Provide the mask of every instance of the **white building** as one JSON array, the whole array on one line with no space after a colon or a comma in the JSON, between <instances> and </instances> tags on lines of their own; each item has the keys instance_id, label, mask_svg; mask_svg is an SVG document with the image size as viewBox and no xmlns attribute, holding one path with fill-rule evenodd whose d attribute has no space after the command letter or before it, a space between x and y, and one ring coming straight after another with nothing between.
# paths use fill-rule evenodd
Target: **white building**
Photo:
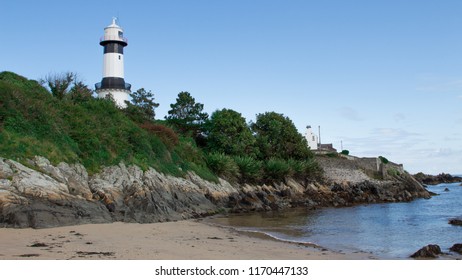
<instances>
[{"instance_id":1,"label":"white building","mask_svg":"<svg viewBox=\"0 0 462 280\"><path fill-rule=\"evenodd\" d=\"M318 137L312 130L311 126L308 125L306 128L305 137L311 150L317 150L318 148Z\"/></svg>"},{"instance_id":2,"label":"white building","mask_svg":"<svg viewBox=\"0 0 462 280\"><path fill-rule=\"evenodd\" d=\"M123 30L116 23L116 18L113 18L112 24L108 26L104 29L104 35L100 40L100 45L104 47L103 68L103 77L100 83L95 84L96 92L100 98L106 97L106 95L111 94L118 106L123 108L126 107L125 101L129 101L129 95L131 92L131 85L124 80L124 63L123 48L128 45L127 39L123 35Z\"/></svg>"}]
</instances>

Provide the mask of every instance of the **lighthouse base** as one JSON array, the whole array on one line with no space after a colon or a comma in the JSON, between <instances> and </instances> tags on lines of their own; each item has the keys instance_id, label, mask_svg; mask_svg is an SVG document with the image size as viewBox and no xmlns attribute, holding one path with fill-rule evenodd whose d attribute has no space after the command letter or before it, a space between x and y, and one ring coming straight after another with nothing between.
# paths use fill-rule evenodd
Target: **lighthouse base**
<instances>
[{"instance_id":1,"label":"lighthouse base","mask_svg":"<svg viewBox=\"0 0 462 280\"><path fill-rule=\"evenodd\" d=\"M111 95L114 100L119 108L126 108L127 106L125 102L125 101L129 101L131 92L129 90L117 89L100 89L96 90L96 94L97 93L99 98L105 98L109 95Z\"/></svg>"}]
</instances>

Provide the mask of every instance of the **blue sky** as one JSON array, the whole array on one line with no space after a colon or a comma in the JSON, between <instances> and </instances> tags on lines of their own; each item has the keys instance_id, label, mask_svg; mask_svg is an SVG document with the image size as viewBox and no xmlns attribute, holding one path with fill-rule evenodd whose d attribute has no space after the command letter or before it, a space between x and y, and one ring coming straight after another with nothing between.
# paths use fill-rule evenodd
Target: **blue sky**
<instances>
[{"instance_id":1,"label":"blue sky","mask_svg":"<svg viewBox=\"0 0 462 280\"><path fill-rule=\"evenodd\" d=\"M306 125L321 126L322 140L340 149L340 143L353 154L359 156L384 156L393 161L402 163L411 174L420 171L435 174L442 172L462 174L462 1L391 0L357 1L242 0L86 1L19 1L2 2L0 69L14 72L32 79L39 79L50 73L74 71L89 85L101 81L103 55L99 40L113 16L117 16L129 42L125 52L125 79L136 89L143 87L154 92L160 107L156 110L158 118L163 118L180 91L189 91L209 114L217 109L228 108L238 111L249 121L254 120L256 114L274 110L291 118L302 134Z\"/></svg>"}]
</instances>

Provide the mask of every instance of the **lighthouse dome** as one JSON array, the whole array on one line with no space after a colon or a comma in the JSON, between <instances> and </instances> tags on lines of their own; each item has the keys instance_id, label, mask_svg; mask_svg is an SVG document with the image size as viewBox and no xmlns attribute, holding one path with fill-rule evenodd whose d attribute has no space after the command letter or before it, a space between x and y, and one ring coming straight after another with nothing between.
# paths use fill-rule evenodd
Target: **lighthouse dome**
<instances>
[{"instance_id":1,"label":"lighthouse dome","mask_svg":"<svg viewBox=\"0 0 462 280\"><path fill-rule=\"evenodd\" d=\"M106 27L105 26L103 38L102 36L100 40L100 45L104 45L110 42L117 42L125 46L128 44L127 40L123 35L123 29L119 26L116 23L117 18L113 18L112 24Z\"/></svg>"}]
</instances>

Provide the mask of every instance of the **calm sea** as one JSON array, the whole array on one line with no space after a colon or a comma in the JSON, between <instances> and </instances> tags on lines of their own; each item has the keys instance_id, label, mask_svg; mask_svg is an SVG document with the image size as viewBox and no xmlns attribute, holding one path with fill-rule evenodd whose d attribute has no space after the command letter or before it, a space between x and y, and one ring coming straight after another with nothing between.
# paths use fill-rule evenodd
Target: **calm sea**
<instances>
[{"instance_id":1,"label":"calm sea","mask_svg":"<svg viewBox=\"0 0 462 280\"><path fill-rule=\"evenodd\" d=\"M454 243L462 243L462 227L449 225L448 220L452 218L462 218L462 186L458 184L444 184L428 187L428 190L438 194L430 199L420 199L407 203L392 203L376 204L343 208L330 208L315 210L298 209L275 213L259 213L240 215L232 215L226 218L220 218L215 221L244 231L263 232L277 239L313 243L334 251L351 252L369 252L382 259L404 259L422 247L428 244L439 244L443 251L447 251ZM450 191L445 191L446 187Z\"/></svg>"}]
</instances>

